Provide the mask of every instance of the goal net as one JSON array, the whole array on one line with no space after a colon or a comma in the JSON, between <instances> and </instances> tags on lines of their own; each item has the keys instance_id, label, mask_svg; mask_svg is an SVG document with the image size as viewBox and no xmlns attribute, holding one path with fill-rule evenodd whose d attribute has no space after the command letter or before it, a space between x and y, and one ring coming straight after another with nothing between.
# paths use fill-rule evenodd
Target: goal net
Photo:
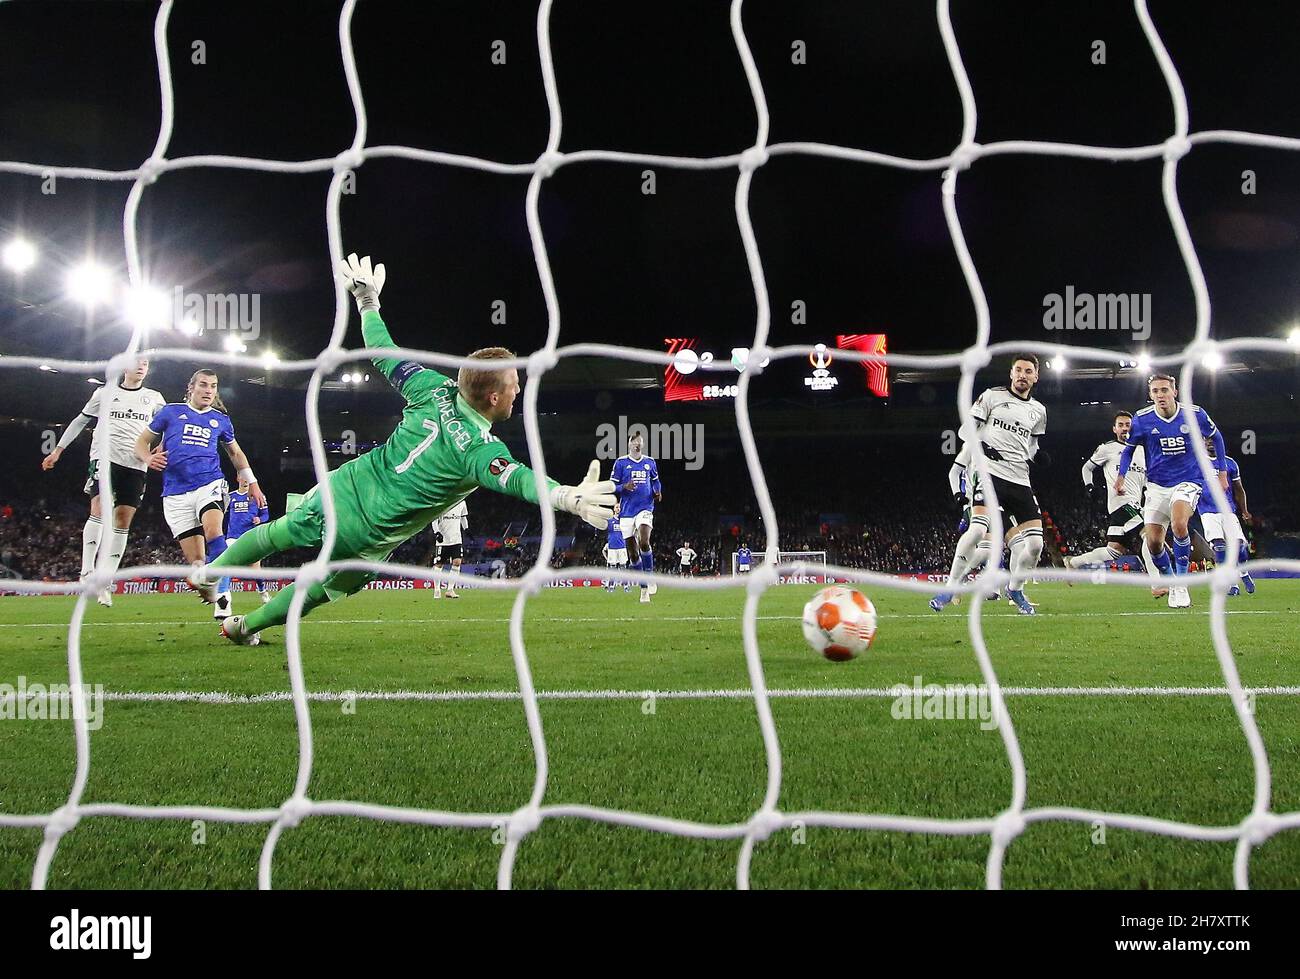
<instances>
[{"instance_id":1,"label":"goal net","mask_svg":"<svg viewBox=\"0 0 1300 979\"><path fill-rule=\"evenodd\" d=\"M806 569L799 573L825 576L827 564L827 551L778 551L776 563L781 566L787 566L797 569ZM762 565L769 563L767 554L760 552L753 552L751 558L750 567L743 573L750 573ZM732 564L732 575L741 574L738 554L733 552L731 560Z\"/></svg>"},{"instance_id":2,"label":"goal net","mask_svg":"<svg viewBox=\"0 0 1300 979\"><path fill-rule=\"evenodd\" d=\"M947 0L936 0L937 26L961 102L963 125L953 151L938 159L911 159L869 150L810 142L769 143L769 116L763 85L744 31L742 0L730 4L730 30L758 120L752 144L722 157L659 156L600 149L560 152L562 106L550 45L551 0L538 4L536 35L550 126L547 143L534 162L509 163L405 146L368 146L366 102L350 36L356 0L344 0L339 21L340 51L356 123L352 142L332 158L293 161L227 156L168 157L174 107L167 39L172 0L163 0L154 23L154 44L161 95L160 124L154 152L135 169L111 170L3 161L0 172L130 183L122 223L130 282L135 288L147 285L138 243L137 212L148 187L163 173L183 168L219 167L293 174L333 173L321 206L333 265L345 255L339 211L343 183L352 170L375 158L394 157L497 174L527 174L526 219L549 320L545 346L502 366L528 368L522 403L529 456L542 494L547 469L537 407L540 384L563 358L599 355L662 365L671 361L662 351L601 344L560 345L560 309L539 215L541 185L561 168L599 162L735 172L734 211L758 310L748 359L739 373L735 408L738 431L766 534L761 551L778 553L779 526L749 419L749 384L766 360L808 357L811 345L768 346L771 312L761 253L748 210L753 174L776 155L800 154L931 173L940 184L946 226L973 302L977 341L959 353L926 356L837 351L841 359L906 367L960 369L958 407L965 432L975 432L971 412L976 374L996 355L1022 350L1111 365L1128 351L1042 343L991 343L989 306L955 204L964 171L993 155L1030 154L1112 162L1163 160L1161 194L1196 301L1195 337L1183 351L1153 360L1156 366L1181 368L1180 392L1193 403L1195 367L1209 354L1248 349L1292 355L1284 340L1253 337L1212 342L1208 290L1176 190L1180 161L1197 146L1226 142L1300 151L1300 140L1236 131L1189 132L1188 105L1179 75L1143 0L1134 0L1134 14L1167 85L1173 125L1162 143L1122 148L1023 140L977 143L977 101L965 69ZM510 618L510 645L537 770L531 791L512 811L477 813L395 808L359 800L315 801L307 796L313 765L313 737L299 627L306 588L336 570L361 570L450 580L428 569L378 562L327 560L338 531L319 416L319 395L326 373L373 353L343 346L352 303L339 285L331 342L314 358L281 363L277 369L307 373L306 423L326 516L322 555L294 570L229 569L240 578L292 576L300 584L286 624L286 653L300 750L295 788L281 805L265 810L189 805L154 806L83 802L91 760L85 693L74 699L75 776L64 803L52 813L0 814L0 827L41 827L45 833L32 870L32 887L43 888L62 838L84 820L104 817L224 821L267 826L257 874L261 888L271 887L277 842L305 820L320 815L506 832L497 870L497 886L510 887L520 843L549 819L583 819L685 837L736 841L736 885L748 888L753 849L774 832L795 825L987 838L986 885L1001 887L1006 849L1032 824L1054 821L1092 823L1186 839L1235 842L1234 881L1246 888L1252 851L1283 829L1300 826L1300 811L1277 815L1271 808L1269 760L1235 664L1225 627L1225 594L1237 578L1236 541L1229 541L1227 565L1187 583L1212 590L1210 625L1213 646L1254 767L1252 810L1232 825L1211 826L1080 808L1027 806L1027 773L1014 716L1008 709L981 628L982 601L967 602L970 642L994 708L1011 775L1005 809L969 819L928 818L864 812L780 811L782 755L758 644L758 602L787 568L784 553L777 564L760 562L749 576L742 623L743 649L765 752L766 786L761 805L741 823L720 824L581 805L543 804L548 782L547 744L522 626L531 601L554 575L545 564L556 539L555 515L544 507L537 563L521 580L483 579L483 587L517 591ZM112 580L103 565L81 583L10 582L15 591L77 595L66 642L70 689L83 692L81 642L87 602ZM30 357L0 357L0 370L33 370L44 364L63 370L102 370L110 395L143 343L138 324L123 353L105 363ZM928 594L944 586L861 570L826 566L838 578ZM1144 577L1039 568L1039 580L1103 581L1109 585L1149 588ZM465 358L438 351L387 348L383 354L446 368L463 365ZM992 593L1010 581L999 557L961 592ZM119 569L119 580L142 574L182 578L190 568L171 565ZM704 590L735 585L727 579L657 577L663 584ZM192 358L190 348L148 349L155 361ZM210 355L211 362L252 366L254 357L233 353ZM1190 440L1204 474L1213 471L1203 444ZM109 398L105 396L96 438L107 439ZM1206 481L1221 511L1227 505L1216 479ZM976 439L973 465L988 478L986 462ZM995 504L991 510L994 540L1005 531ZM109 499L108 466L100 467L100 494ZM1277 561L1273 566L1300 572L1300 561ZM604 568L579 569L599 578Z\"/></svg>"}]
</instances>

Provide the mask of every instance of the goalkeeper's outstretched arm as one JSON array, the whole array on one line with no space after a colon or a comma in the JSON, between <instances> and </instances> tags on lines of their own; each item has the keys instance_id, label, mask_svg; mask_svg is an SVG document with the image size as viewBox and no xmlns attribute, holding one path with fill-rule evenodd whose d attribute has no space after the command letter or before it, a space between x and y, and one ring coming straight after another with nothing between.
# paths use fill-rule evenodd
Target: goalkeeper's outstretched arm
<instances>
[{"instance_id":1,"label":"goalkeeper's outstretched arm","mask_svg":"<svg viewBox=\"0 0 1300 979\"><path fill-rule=\"evenodd\" d=\"M372 266L370 257L359 258L354 253L338 264L337 272L345 287L354 298L361 317L364 346L368 348L397 348L380 314L379 296L386 279L386 271L382 262ZM394 357L378 356L371 360L390 383L408 402L412 402L443 381L443 376L433 372L424 380L428 383L410 384L412 378L426 369L419 363Z\"/></svg>"}]
</instances>

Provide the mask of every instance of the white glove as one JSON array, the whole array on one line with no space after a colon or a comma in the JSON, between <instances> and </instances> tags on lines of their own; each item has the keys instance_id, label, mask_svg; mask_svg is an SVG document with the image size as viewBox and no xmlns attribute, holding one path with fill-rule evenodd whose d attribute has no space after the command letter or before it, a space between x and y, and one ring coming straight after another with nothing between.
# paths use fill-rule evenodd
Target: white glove
<instances>
[{"instance_id":1,"label":"white glove","mask_svg":"<svg viewBox=\"0 0 1300 979\"><path fill-rule=\"evenodd\" d=\"M556 486L550 492L550 502L553 509L560 510L579 516L594 528L602 530L607 528L609 519L613 516L613 507L616 501L613 481L599 481L600 466L598 461L592 461L583 482L576 486Z\"/></svg>"},{"instance_id":2,"label":"white glove","mask_svg":"<svg viewBox=\"0 0 1300 979\"><path fill-rule=\"evenodd\" d=\"M339 262L337 268L338 274L347 290L352 294L355 299L359 312L370 310L378 311L380 307L379 296L385 282L386 272L383 263L375 265L372 269L370 256L359 259L355 252Z\"/></svg>"}]
</instances>

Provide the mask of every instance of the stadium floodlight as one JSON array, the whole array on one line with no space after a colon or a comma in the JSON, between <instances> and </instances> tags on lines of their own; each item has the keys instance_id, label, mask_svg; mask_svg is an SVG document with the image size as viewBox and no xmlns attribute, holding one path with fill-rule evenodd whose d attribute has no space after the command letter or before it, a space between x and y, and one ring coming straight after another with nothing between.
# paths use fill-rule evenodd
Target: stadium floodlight
<instances>
[{"instance_id":1,"label":"stadium floodlight","mask_svg":"<svg viewBox=\"0 0 1300 979\"><path fill-rule=\"evenodd\" d=\"M247 351L247 347L236 335L228 335L223 342L223 347L227 352L236 353L242 353Z\"/></svg>"},{"instance_id":2,"label":"stadium floodlight","mask_svg":"<svg viewBox=\"0 0 1300 979\"><path fill-rule=\"evenodd\" d=\"M1206 370L1215 371L1222 367L1224 363L1223 355L1217 350L1211 350L1202 357L1201 364Z\"/></svg>"},{"instance_id":3,"label":"stadium floodlight","mask_svg":"<svg viewBox=\"0 0 1300 979\"><path fill-rule=\"evenodd\" d=\"M196 319L192 316L187 316L178 324L177 329L183 334L187 336L196 336L200 331L200 326Z\"/></svg>"},{"instance_id":4,"label":"stadium floodlight","mask_svg":"<svg viewBox=\"0 0 1300 979\"><path fill-rule=\"evenodd\" d=\"M39 371L45 372L58 373L59 370L47 364L43 364L39 365Z\"/></svg>"},{"instance_id":5,"label":"stadium floodlight","mask_svg":"<svg viewBox=\"0 0 1300 979\"><path fill-rule=\"evenodd\" d=\"M96 385L103 385L104 381L98 378L94 377L88 377L86 382Z\"/></svg>"},{"instance_id":6,"label":"stadium floodlight","mask_svg":"<svg viewBox=\"0 0 1300 979\"><path fill-rule=\"evenodd\" d=\"M147 329L153 329L170 326L171 301L169 296L157 288L145 286L131 288L127 292L124 305L124 320L133 325L140 325Z\"/></svg>"},{"instance_id":7,"label":"stadium floodlight","mask_svg":"<svg viewBox=\"0 0 1300 979\"><path fill-rule=\"evenodd\" d=\"M1047 365L1049 369L1059 372L1064 372L1069 364L1064 357L1058 356L1047 361Z\"/></svg>"},{"instance_id":8,"label":"stadium floodlight","mask_svg":"<svg viewBox=\"0 0 1300 979\"><path fill-rule=\"evenodd\" d=\"M342 383L347 384L352 382L352 373L344 373L341 377Z\"/></svg>"},{"instance_id":9,"label":"stadium floodlight","mask_svg":"<svg viewBox=\"0 0 1300 979\"><path fill-rule=\"evenodd\" d=\"M109 271L104 267L92 261L86 261L70 269L65 280L65 286L70 298L89 309L109 299L112 291L112 280Z\"/></svg>"},{"instance_id":10,"label":"stadium floodlight","mask_svg":"<svg viewBox=\"0 0 1300 979\"><path fill-rule=\"evenodd\" d=\"M37 257L37 250L32 244L24 239L16 238L7 243L3 249L2 257L4 265L10 270L18 274L24 273L34 265Z\"/></svg>"},{"instance_id":11,"label":"stadium floodlight","mask_svg":"<svg viewBox=\"0 0 1300 979\"><path fill-rule=\"evenodd\" d=\"M1135 362L1136 368L1143 373L1149 372L1151 368L1151 358L1147 353L1141 353Z\"/></svg>"},{"instance_id":12,"label":"stadium floodlight","mask_svg":"<svg viewBox=\"0 0 1300 979\"><path fill-rule=\"evenodd\" d=\"M270 370L279 363L280 359L275 351L269 349L263 352L262 359L262 364L265 369Z\"/></svg>"},{"instance_id":13,"label":"stadium floodlight","mask_svg":"<svg viewBox=\"0 0 1300 979\"><path fill-rule=\"evenodd\" d=\"M1291 328L1287 336L1287 342L1294 347L1300 347L1300 326L1296 326Z\"/></svg>"}]
</instances>

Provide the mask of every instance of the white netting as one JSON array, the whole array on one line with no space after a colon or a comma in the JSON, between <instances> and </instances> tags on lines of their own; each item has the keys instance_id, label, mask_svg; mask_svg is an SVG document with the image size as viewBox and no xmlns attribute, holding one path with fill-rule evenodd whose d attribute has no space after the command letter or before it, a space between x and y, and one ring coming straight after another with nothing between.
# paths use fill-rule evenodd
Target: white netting
<instances>
[{"instance_id":1,"label":"white netting","mask_svg":"<svg viewBox=\"0 0 1300 979\"><path fill-rule=\"evenodd\" d=\"M1284 339L1245 338L1215 343L1210 340L1210 309L1205 280L1181 211L1176 189L1178 162L1194 145L1221 141L1300 151L1300 139L1233 131L1189 132L1184 87L1142 0L1134 0L1137 19L1166 80L1174 112L1173 134L1161 144L1122 148L1030 141L975 142L976 106L945 0L937 1L937 22L964 111L961 140L951 154L924 161L808 141L767 145L769 117L762 84L742 26L742 0L732 0L730 26L758 116L755 143L740 153L706 159L591 150L560 153L561 111L548 34L551 0L540 0L536 34L550 123L547 147L534 163L511 164L403 146L366 147L366 110L349 34L355 0L344 0L338 37L357 126L351 147L332 158L293 162L226 156L165 157L173 123L173 95L165 37L173 0L163 0L155 22L154 39L161 93L161 124L155 150L136 170L115 171L0 161L0 170L35 175L133 182L122 220L131 285L144 285L135 224L141 193L162 173L182 168L221 167L289 173L333 171L325 213L332 264L343 256L338 209L345 173L375 157L396 157L505 174L532 174L526 201L527 224L549 319L545 346L510 364L529 370L523 396L527 444L540 492L547 477L536 406L541 379L562 357L599 356L662 364L670 358L662 352L591 343L559 348L559 308L537 210L542 182L562 166L597 161L696 169L738 169L734 206L758 309L748 368L740 373L736 406L738 428L766 531L765 551L778 550L778 525L747 413L750 378L766 359L808 356L812 346L768 347L769 299L747 202L753 173L774 154L805 154L941 174L945 220L976 309L977 341L961 353L932 356L838 352L844 359L961 370L958 405L965 431L975 431L970 411L976 374L995 354L1025 349L1112 364L1128 352L1038 343L991 344L988 305L957 216L955 198L959 174L984 156L1029 153L1119 162L1163 158L1162 196L1195 294L1197 317L1194 338L1180 354L1153 359L1154 365L1182 365L1180 391L1191 402L1195 367L1208 352L1251 349L1291 353ZM762 805L745 823L713 824L579 805L543 805L548 769L547 749L522 631L527 602L553 575L545 565L556 538L554 514L542 508L543 533L536 566L518 581L484 580L484 587L518 589L510 620L510 642L537 767L531 797L512 813L457 813L308 799L314 747L298 632L305 589L331 571L351 568L437 578L429 569L356 561L327 562L337 529L317 408L324 373L373 352L343 348L351 302L336 285L336 315L330 343L317 358L280 364L280 370L312 371L305 404L314 465L325 507L325 539L320 556L292 575L300 583L286 623L288 663L299 741L296 790L279 809L245 810L210 807L82 804L90 757L85 702L75 699L76 774L66 804L50 814L0 815L0 826L43 827L46 833L35 863L32 887L43 888L61 837L86 816L271 823L259 865L259 885L269 888L274 849L282 832L312 815L344 815L415 824L484 828L505 824L507 840L499 862L498 886L509 887L519 842L548 818L581 818L688 837L741 839L736 885L747 888L754 844L791 825L991 837L985 880L990 888L1000 887L1006 847L1034 821L1102 821L1114 827L1205 841L1237 841L1233 880L1246 888L1251 850L1282 829L1300 827L1300 812L1271 813L1269 762L1228 644L1224 617L1227 588L1237 579L1236 545L1229 540L1227 564L1186 584L1211 587L1211 634L1224 678L1252 757L1255 789L1252 809L1236 825L1206 826L1127 814L1059 807L1026 809L1026 772L1017 737L981 631L982 601L969 602L969 633L1012 770L1011 798L1004 812L981 819L948 819L837 812L780 812L781 754L756 637L759 598L786 567L758 567L748 581L743 617L744 651L766 755L768 784ZM111 580L102 567L80 584L10 583L16 590L79 595L70 623L68 653L71 688L82 692L80 633L87 601ZM142 343L138 325L125 352L105 363L7 356L0 368L104 369L110 391ZM1102 581L1147 589L1146 578L1042 568L1034 573L1041 580ZM926 593L943 590L943 586L831 566L835 576ZM466 359L429 351L389 348L381 353L442 366L459 366ZM957 590L990 593L1010 580L998 565ZM697 590L731 586L730 580L655 577L664 583ZM191 359L193 350L174 348L148 351L153 359ZM190 570L182 566L149 567L147 574L181 578ZM253 364L254 356L204 355L213 363ZM230 569L240 577L280 577L284 572ZM1213 473L1204 445L1192 439L1203 472ZM1216 479L1208 486L1221 510L1227 505ZM107 439L106 396L96 438ZM1300 561L1270 561L1271 567L1300 571ZM101 496L109 498L108 467L100 470ZM1004 529L994 504L992 534L999 539ZM976 438L973 465L988 472ZM129 568L114 577L129 578L144 570ZM600 576L601 568L566 571Z\"/></svg>"}]
</instances>

